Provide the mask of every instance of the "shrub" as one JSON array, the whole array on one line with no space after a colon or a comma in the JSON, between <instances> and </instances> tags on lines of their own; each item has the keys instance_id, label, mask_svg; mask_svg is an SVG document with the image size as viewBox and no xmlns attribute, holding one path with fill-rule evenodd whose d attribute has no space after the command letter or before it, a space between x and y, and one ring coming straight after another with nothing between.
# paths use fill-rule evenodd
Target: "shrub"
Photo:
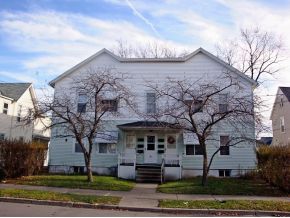
<instances>
[{"instance_id":1,"label":"shrub","mask_svg":"<svg viewBox=\"0 0 290 218\"><path fill-rule=\"evenodd\" d=\"M262 146L257 149L257 153L258 167L260 174L261 177L265 179L269 183L289 192L290 192L290 145L288 146Z\"/></svg>"},{"instance_id":2,"label":"shrub","mask_svg":"<svg viewBox=\"0 0 290 218\"><path fill-rule=\"evenodd\" d=\"M6 173L7 177L12 178L31 175L38 174L42 169L46 154L47 146L36 142L30 143L24 142L17 140L5 140L0 142L0 168L4 169Z\"/></svg>"}]
</instances>

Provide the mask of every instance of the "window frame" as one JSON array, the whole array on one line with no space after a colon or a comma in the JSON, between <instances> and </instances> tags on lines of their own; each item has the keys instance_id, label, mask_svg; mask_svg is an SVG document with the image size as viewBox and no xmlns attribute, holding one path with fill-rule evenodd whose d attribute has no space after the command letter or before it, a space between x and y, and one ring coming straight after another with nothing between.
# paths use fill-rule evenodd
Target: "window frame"
<instances>
[{"instance_id":1,"label":"window frame","mask_svg":"<svg viewBox=\"0 0 290 218\"><path fill-rule=\"evenodd\" d=\"M78 95L77 108L77 112L80 113L86 113L87 111L87 104L88 98L87 94L83 93L79 93ZM85 96L85 99L83 103L82 101L80 102L81 97L79 96Z\"/></svg>"},{"instance_id":2,"label":"window frame","mask_svg":"<svg viewBox=\"0 0 290 218\"><path fill-rule=\"evenodd\" d=\"M191 111L195 113L203 113L203 106L205 105L202 105L203 101L201 100L189 98L187 98L184 100L184 104L188 107L191 107ZM199 109L198 107L196 107L200 104L201 104Z\"/></svg>"},{"instance_id":3,"label":"window frame","mask_svg":"<svg viewBox=\"0 0 290 218\"><path fill-rule=\"evenodd\" d=\"M187 156L203 156L203 154L196 154L196 149L197 151L196 146L202 146L199 144L185 144L185 153L184 151L186 157ZM193 154L187 154L187 146L193 146Z\"/></svg>"},{"instance_id":4,"label":"window frame","mask_svg":"<svg viewBox=\"0 0 290 218\"><path fill-rule=\"evenodd\" d=\"M2 113L8 115L9 109L9 103L8 103L4 101L3 104L3 108ZM7 108L4 106L7 105Z\"/></svg>"},{"instance_id":5,"label":"window frame","mask_svg":"<svg viewBox=\"0 0 290 218\"><path fill-rule=\"evenodd\" d=\"M103 111L112 112L118 112L118 99L116 98L114 99L105 99L101 100L101 103L103 107L102 108ZM114 102L114 104L111 103Z\"/></svg>"},{"instance_id":6,"label":"window frame","mask_svg":"<svg viewBox=\"0 0 290 218\"><path fill-rule=\"evenodd\" d=\"M97 143L97 154L100 155L116 155L117 153L117 144L115 143ZM106 153L100 153L100 145L106 145ZM109 152L108 145L114 145L115 147L115 152L113 153Z\"/></svg>"},{"instance_id":7,"label":"window frame","mask_svg":"<svg viewBox=\"0 0 290 218\"><path fill-rule=\"evenodd\" d=\"M227 177L231 177L231 171L233 170L229 169L220 169L218 170L219 176L217 176L223 178ZM226 172L230 173L228 174L230 175L226 176L227 173ZM221 171L223 175L219 175L221 174Z\"/></svg>"},{"instance_id":8,"label":"window frame","mask_svg":"<svg viewBox=\"0 0 290 218\"><path fill-rule=\"evenodd\" d=\"M75 142L73 148L73 152L76 154L82 154L83 152L81 146L78 142ZM80 151L76 151L77 149L76 150L77 147L75 146L79 145Z\"/></svg>"},{"instance_id":9,"label":"window frame","mask_svg":"<svg viewBox=\"0 0 290 218\"><path fill-rule=\"evenodd\" d=\"M280 116L280 129L281 133L285 133L285 120L283 115L281 118Z\"/></svg>"},{"instance_id":10,"label":"window frame","mask_svg":"<svg viewBox=\"0 0 290 218\"><path fill-rule=\"evenodd\" d=\"M151 91L147 91L149 92L146 92L146 114L156 114L157 110L157 104L156 93ZM147 101L149 100L149 95L154 95L154 98L151 96L154 100L151 102ZM150 105L149 107L150 103L152 103L153 107L152 106L153 110L149 110L151 106Z\"/></svg>"},{"instance_id":11,"label":"window frame","mask_svg":"<svg viewBox=\"0 0 290 218\"><path fill-rule=\"evenodd\" d=\"M18 105L17 116L16 120L18 121L16 122L20 122L21 120L21 119L22 105Z\"/></svg>"},{"instance_id":12,"label":"window frame","mask_svg":"<svg viewBox=\"0 0 290 218\"><path fill-rule=\"evenodd\" d=\"M219 138L219 147L220 151L219 149L219 155L222 156L230 156L230 147L228 143L230 140L230 136L228 135L220 135ZM222 145L221 142L221 137L228 137L228 140L227 145ZM227 154L222 154L222 149L220 148L225 147L227 148Z\"/></svg>"},{"instance_id":13,"label":"window frame","mask_svg":"<svg viewBox=\"0 0 290 218\"><path fill-rule=\"evenodd\" d=\"M229 97L228 93L220 93L218 96L219 100L218 98L218 112L220 113L224 113L228 112L229 108L229 104L228 99L229 101ZM221 96L226 96L225 99L223 99L222 101ZM222 111L223 106L225 106L225 110L223 109Z\"/></svg>"}]
</instances>

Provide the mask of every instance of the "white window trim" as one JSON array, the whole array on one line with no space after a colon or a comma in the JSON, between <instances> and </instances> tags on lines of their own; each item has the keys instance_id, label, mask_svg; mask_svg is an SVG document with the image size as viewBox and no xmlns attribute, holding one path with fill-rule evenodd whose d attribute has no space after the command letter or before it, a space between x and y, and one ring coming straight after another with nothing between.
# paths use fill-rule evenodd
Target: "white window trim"
<instances>
[{"instance_id":1,"label":"white window trim","mask_svg":"<svg viewBox=\"0 0 290 218\"><path fill-rule=\"evenodd\" d=\"M280 116L280 129L281 133L285 133L286 132L285 129L285 120L283 115L281 118ZM284 130L285 131L282 131L282 124L283 122Z\"/></svg>"},{"instance_id":2,"label":"white window trim","mask_svg":"<svg viewBox=\"0 0 290 218\"><path fill-rule=\"evenodd\" d=\"M111 156L109 155L113 156L118 155L117 143L96 143L96 154L98 155L105 156L109 156L107 155ZM99 150L99 144L115 144L116 146L116 152L114 153L100 153Z\"/></svg>"},{"instance_id":3,"label":"white window trim","mask_svg":"<svg viewBox=\"0 0 290 218\"><path fill-rule=\"evenodd\" d=\"M145 113L148 114L155 114L157 111L157 105L156 92L155 92L151 90L150 91L146 91L145 94L145 100L146 98L145 103ZM153 113L149 113L148 111L148 107L147 94L155 94L155 112Z\"/></svg>"},{"instance_id":4,"label":"white window trim","mask_svg":"<svg viewBox=\"0 0 290 218\"><path fill-rule=\"evenodd\" d=\"M228 146L229 148L229 155L222 155L221 156L220 151L219 149L218 155L220 157L231 157L231 148L230 147L232 146ZM228 136L230 140L230 135L228 134L220 134L219 137L219 148L221 147L221 143L220 138L222 136Z\"/></svg>"},{"instance_id":5,"label":"white window trim","mask_svg":"<svg viewBox=\"0 0 290 218\"><path fill-rule=\"evenodd\" d=\"M202 157L203 155L202 154L198 154L197 156L197 154L189 155L186 154L186 146L189 145L197 145L195 144L185 144L184 149L184 156L187 157ZM194 154L195 152L195 147L194 149Z\"/></svg>"},{"instance_id":6,"label":"white window trim","mask_svg":"<svg viewBox=\"0 0 290 218\"><path fill-rule=\"evenodd\" d=\"M9 115L9 110L10 112L9 107L10 109L10 103L4 100L2 106L2 108L1 113L7 115ZM4 113L4 104L7 104L8 106L7 110L7 114Z\"/></svg>"},{"instance_id":7,"label":"white window trim","mask_svg":"<svg viewBox=\"0 0 290 218\"><path fill-rule=\"evenodd\" d=\"M75 144L77 143L79 143L75 140L72 141L74 142L72 148L72 153L75 154L83 154L83 152L75 152Z\"/></svg>"}]
</instances>

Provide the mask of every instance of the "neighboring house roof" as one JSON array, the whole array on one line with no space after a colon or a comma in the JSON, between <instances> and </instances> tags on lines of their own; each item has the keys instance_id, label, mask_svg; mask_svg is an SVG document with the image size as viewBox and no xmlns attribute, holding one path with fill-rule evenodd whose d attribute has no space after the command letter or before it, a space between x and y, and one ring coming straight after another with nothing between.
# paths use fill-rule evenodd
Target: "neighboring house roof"
<instances>
[{"instance_id":1,"label":"neighboring house roof","mask_svg":"<svg viewBox=\"0 0 290 218\"><path fill-rule=\"evenodd\" d=\"M289 102L290 100L290 87L280 87L281 90L288 100Z\"/></svg>"},{"instance_id":2,"label":"neighboring house roof","mask_svg":"<svg viewBox=\"0 0 290 218\"><path fill-rule=\"evenodd\" d=\"M16 101L21 97L24 93L32 84L33 83L0 83L0 94L6 97L8 97Z\"/></svg>"},{"instance_id":3,"label":"neighboring house roof","mask_svg":"<svg viewBox=\"0 0 290 218\"><path fill-rule=\"evenodd\" d=\"M50 86L54 87L55 83L63 78L91 61L101 54L105 53L109 55L115 59L120 62L184 62L188 60L199 53L202 53L211 59L217 62L228 69L229 70L237 74L241 77L245 79L252 84L252 85L257 86L257 82L238 70L212 54L202 48L200 48L188 55L184 57L170 58L123 58L116 55L104 48L95 54L86 59L65 72L50 82L49 83Z\"/></svg>"},{"instance_id":4,"label":"neighboring house roof","mask_svg":"<svg viewBox=\"0 0 290 218\"><path fill-rule=\"evenodd\" d=\"M272 120L272 118L274 111L277 100L278 95L282 95L277 93L279 93L279 88L281 91L285 96L290 103L290 87L278 87L276 94L276 95L272 109L270 117L270 120Z\"/></svg>"},{"instance_id":5,"label":"neighboring house roof","mask_svg":"<svg viewBox=\"0 0 290 218\"><path fill-rule=\"evenodd\" d=\"M258 141L257 139L257 143L261 144L262 145L271 145L273 137L261 137Z\"/></svg>"}]
</instances>

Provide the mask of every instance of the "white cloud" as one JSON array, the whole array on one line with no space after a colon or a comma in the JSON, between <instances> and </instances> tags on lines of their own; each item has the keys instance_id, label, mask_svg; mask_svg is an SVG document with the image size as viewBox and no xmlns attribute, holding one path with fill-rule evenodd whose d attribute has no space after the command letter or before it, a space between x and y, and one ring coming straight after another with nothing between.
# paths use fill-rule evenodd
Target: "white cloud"
<instances>
[{"instance_id":1,"label":"white cloud","mask_svg":"<svg viewBox=\"0 0 290 218\"><path fill-rule=\"evenodd\" d=\"M21 12L13 13L0 13L0 29L7 37L7 43L15 49L22 52L41 53L35 57L31 58L22 63L26 70L40 71L49 75L58 75L104 47L111 49L118 39L123 39L135 45L148 42L156 42L165 43L170 46L183 50L185 47L175 42L162 40L153 36L129 22L122 20L115 21L103 20L78 14L63 13L52 11L34 11L29 13Z\"/></svg>"},{"instance_id":2,"label":"white cloud","mask_svg":"<svg viewBox=\"0 0 290 218\"><path fill-rule=\"evenodd\" d=\"M35 83L36 81L37 80L33 77L28 75L27 72L25 73L10 72L6 71L0 71L0 75L4 77L6 77L17 81L24 82L28 82Z\"/></svg>"}]
</instances>

